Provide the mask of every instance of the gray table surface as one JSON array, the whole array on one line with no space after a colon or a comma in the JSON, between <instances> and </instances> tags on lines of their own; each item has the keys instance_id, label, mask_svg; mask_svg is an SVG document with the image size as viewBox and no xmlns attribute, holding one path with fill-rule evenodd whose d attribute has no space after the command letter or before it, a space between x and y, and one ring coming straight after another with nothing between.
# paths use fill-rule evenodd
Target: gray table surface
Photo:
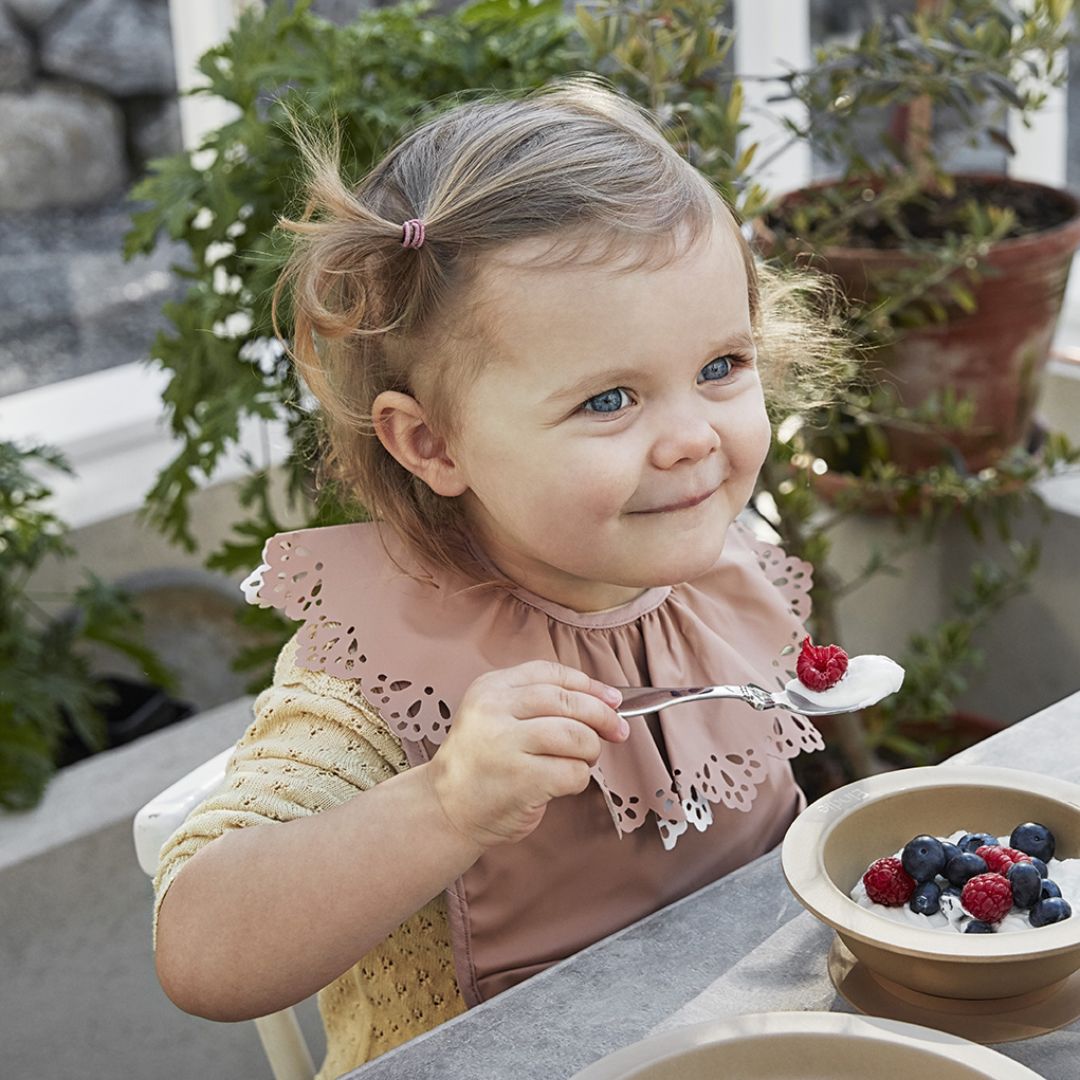
<instances>
[{"instance_id":1,"label":"gray table surface","mask_svg":"<svg viewBox=\"0 0 1080 1080\"><path fill-rule=\"evenodd\" d=\"M434 1080L561 1080L599 1058L661 1030L718 1016L781 1010L854 1011L834 990L824 967L833 933L797 904L782 876L778 848L688 897L607 938L445 1024L347 1074L348 1080ZM1080 783L1080 696L1080 691L950 759L951 763L1007 765ZM1051 1080L1080 1080L1080 1023L1037 1038L1001 1044L994 1048Z\"/></svg>"}]
</instances>

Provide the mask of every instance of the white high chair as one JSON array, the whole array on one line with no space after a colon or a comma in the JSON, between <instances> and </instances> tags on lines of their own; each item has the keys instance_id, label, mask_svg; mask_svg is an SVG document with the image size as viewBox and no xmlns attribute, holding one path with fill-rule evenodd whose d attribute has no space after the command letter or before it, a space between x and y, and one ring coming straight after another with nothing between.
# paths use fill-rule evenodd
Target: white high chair
<instances>
[{"instance_id":1,"label":"white high chair","mask_svg":"<svg viewBox=\"0 0 1080 1080\"><path fill-rule=\"evenodd\" d=\"M156 874L161 847L195 807L223 786L226 764L235 747L231 746L192 771L156 796L138 811L133 826L135 848L140 867L151 879ZM294 1010L290 1008L253 1020L275 1080L313 1080L315 1069L312 1057L297 1020Z\"/></svg>"}]
</instances>

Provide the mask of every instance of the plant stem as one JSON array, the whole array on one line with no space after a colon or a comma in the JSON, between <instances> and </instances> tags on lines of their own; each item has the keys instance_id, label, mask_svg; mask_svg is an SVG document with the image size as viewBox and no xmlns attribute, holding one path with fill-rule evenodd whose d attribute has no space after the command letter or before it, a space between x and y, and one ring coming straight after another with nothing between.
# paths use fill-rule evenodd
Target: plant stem
<instances>
[{"instance_id":1,"label":"plant stem","mask_svg":"<svg viewBox=\"0 0 1080 1080\"><path fill-rule=\"evenodd\" d=\"M916 98L906 107L905 128L905 149L908 162L913 169L922 189L930 191L937 186L930 151L932 142L933 120L933 106L931 97L925 94ZM916 9L918 15L932 16L940 10L941 0L917 0Z\"/></svg>"}]
</instances>

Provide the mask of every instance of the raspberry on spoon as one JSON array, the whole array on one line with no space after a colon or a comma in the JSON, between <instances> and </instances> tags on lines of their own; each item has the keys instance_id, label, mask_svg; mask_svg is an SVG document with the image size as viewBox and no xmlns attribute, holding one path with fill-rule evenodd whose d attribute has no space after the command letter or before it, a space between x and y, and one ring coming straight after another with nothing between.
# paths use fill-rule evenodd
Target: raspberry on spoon
<instances>
[{"instance_id":1,"label":"raspberry on spoon","mask_svg":"<svg viewBox=\"0 0 1080 1080\"><path fill-rule=\"evenodd\" d=\"M848 656L844 650L836 645L813 645L809 636L802 641L801 650L796 662L796 674L802 684L815 691L827 690L838 683L848 669Z\"/></svg>"}]
</instances>

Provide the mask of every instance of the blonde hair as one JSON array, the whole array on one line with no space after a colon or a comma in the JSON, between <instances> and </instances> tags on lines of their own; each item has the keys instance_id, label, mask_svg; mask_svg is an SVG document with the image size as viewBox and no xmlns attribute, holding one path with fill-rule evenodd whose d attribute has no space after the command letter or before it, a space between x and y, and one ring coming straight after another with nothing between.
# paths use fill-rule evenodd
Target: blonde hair
<instances>
[{"instance_id":1,"label":"blonde hair","mask_svg":"<svg viewBox=\"0 0 1080 1080\"><path fill-rule=\"evenodd\" d=\"M817 275L783 276L756 263L733 212L707 178L678 154L651 113L593 73L584 72L517 95L493 92L443 111L400 140L351 191L339 177L338 148L293 127L308 176L307 205L301 217L278 223L294 236L292 251L273 295L275 330L283 296L291 307L291 355L303 380L321 405L324 450L320 475L356 499L373 519L387 523L423 562L464 574L479 583L507 587L514 583L489 577L473 554L460 500L439 496L388 453L375 434L370 408L380 392L397 389L422 401L431 429L440 435L453 431L464 395L488 362L474 289L487 254L527 238L550 237L550 248L532 266L603 265L616 274L666 266L722 220L738 239L747 274L751 318L771 410L785 410L791 387L802 402L821 370L835 364L836 342L813 312L823 288ZM404 249L402 223L413 217L423 220L427 235L420 249Z\"/></svg>"}]
</instances>

